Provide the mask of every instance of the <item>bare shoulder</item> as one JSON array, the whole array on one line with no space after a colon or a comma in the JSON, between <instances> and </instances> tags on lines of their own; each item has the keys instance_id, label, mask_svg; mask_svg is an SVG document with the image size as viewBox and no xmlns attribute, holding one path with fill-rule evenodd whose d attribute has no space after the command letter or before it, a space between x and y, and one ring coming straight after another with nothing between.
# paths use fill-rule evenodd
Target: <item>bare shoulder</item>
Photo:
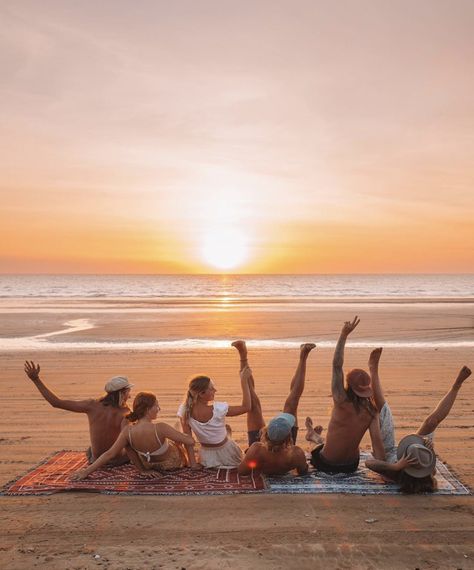
<instances>
[{"instance_id":1,"label":"bare shoulder","mask_svg":"<svg viewBox=\"0 0 474 570\"><path fill-rule=\"evenodd\" d=\"M82 400L77 403L85 407L83 408L88 408L89 411L95 411L101 409L104 407L101 401L97 399L89 398L91 399Z\"/></svg>"},{"instance_id":2,"label":"bare shoulder","mask_svg":"<svg viewBox=\"0 0 474 570\"><path fill-rule=\"evenodd\" d=\"M176 431L172 426L165 422L158 422L153 424L155 430L161 433L167 433Z\"/></svg>"},{"instance_id":3,"label":"bare shoulder","mask_svg":"<svg viewBox=\"0 0 474 570\"><path fill-rule=\"evenodd\" d=\"M299 460L303 459L306 460L306 455L303 449L300 447L296 445L295 444L292 448L292 457L295 459Z\"/></svg>"},{"instance_id":4,"label":"bare shoulder","mask_svg":"<svg viewBox=\"0 0 474 570\"><path fill-rule=\"evenodd\" d=\"M264 444L260 442L254 442L248 449L246 452L246 455L251 455L253 456L261 454L266 448Z\"/></svg>"}]
</instances>

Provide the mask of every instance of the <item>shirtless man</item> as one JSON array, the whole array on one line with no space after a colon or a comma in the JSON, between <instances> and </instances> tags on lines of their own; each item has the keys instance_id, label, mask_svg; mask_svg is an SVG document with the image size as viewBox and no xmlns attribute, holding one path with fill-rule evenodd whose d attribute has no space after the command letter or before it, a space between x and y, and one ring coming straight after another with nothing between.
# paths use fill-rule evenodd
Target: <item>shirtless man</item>
<instances>
[{"instance_id":1,"label":"shirtless man","mask_svg":"<svg viewBox=\"0 0 474 570\"><path fill-rule=\"evenodd\" d=\"M40 365L26 361L24 368L25 372L35 385L46 401L54 407L74 412L87 414L91 441L91 447L86 451L90 464L112 446L119 435L123 426L127 423L124 416L131 412L126 403L130 394L130 390L133 385L129 383L127 378L119 376L109 380L105 386L106 395L99 399L90 399L77 401L61 399L48 388L39 377ZM120 465L129 461L127 454L123 452L120 456L116 457L110 465Z\"/></svg>"},{"instance_id":2,"label":"shirtless man","mask_svg":"<svg viewBox=\"0 0 474 570\"><path fill-rule=\"evenodd\" d=\"M369 429L374 455L377 459L386 459L380 429L378 411L373 400L373 393L371 385L371 378L366 371L359 369L351 370L346 376L346 388L344 384L343 365L345 344L348 336L356 328L360 321L356 315L352 322L345 322L338 341L333 358L332 395L334 404L327 432L326 441L317 446L311 453L311 464L319 470L329 473L351 473L357 470L359 462L359 445L365 432ZM313 439L312 421L308 417L307 424L308 432L307 439L317 441L321 438Z\"/></svg>"},{"instance_id":3,"label":"shirtless man","mask_svg":"<svg viewBox=\"0 0 474 570\"><path fill-rule=\"evenodd\" d=\"M255 391L255 382L248 364L246 345L244 341L237 341L232 345L239 351L241 371L248 375L252 404L251 410L247 415L247 422L249 445L250 446L238 468L239 474L249 474L253 470L270 475L280 475L295 469L300 476L304 474L309 470L304 451L299 447L295 445L298 430L297 423L297 410L300 398L304 389L306 369L306 362L309 354L316 345L309 343L301 345L300 354L298 365L290 386L290 392L284 404L283 412L275 417L265 426L260 401Z\"/></svg>"}]
</instances>

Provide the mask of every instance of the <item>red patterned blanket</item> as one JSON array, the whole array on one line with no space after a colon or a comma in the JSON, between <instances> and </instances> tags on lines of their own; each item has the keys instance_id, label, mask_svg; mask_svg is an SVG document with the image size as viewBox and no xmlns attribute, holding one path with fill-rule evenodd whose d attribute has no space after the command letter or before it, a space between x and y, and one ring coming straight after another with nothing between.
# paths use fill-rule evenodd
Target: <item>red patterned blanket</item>
<instances>
[{"instance_id":1,"label":"red patterned blanket","mask_svg":"<svg viewBox=\"0 0 474 570\"><path fill-rule=\"evenodd\" d=\"M61 451L16 481L5 486L2 495L42 495L65 491L88 491L110 494L153 495L208 495L258 492L265 490L265 482L261 476L239 476L236 469L228 469L193 471L189 469L181 469L169 472L158 479L148 479L141 477L137 470L130 464L118 467L99 469L85 480L75 482L70 480L70 474L88 465L84 452Z\"/></svg>"}]
</instances>

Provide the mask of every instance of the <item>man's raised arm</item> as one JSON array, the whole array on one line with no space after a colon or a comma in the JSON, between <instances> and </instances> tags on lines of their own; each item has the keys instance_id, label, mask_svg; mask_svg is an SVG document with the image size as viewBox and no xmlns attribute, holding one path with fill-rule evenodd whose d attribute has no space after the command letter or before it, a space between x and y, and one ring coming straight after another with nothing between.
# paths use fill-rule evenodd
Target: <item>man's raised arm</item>
<instances>
[{"instance_id":1,"label":"man's raised arm","mask_svg":"<svg viewBox=\"0 0 474 570\"><path fill-rule=\"evenodd\" d=\"M332 385L331 386L333 399L335 403L342 403L346 398L346 394L344 388L344 377L343 373L344 351L346 341L348 336L356 327L361 320L356 316L352 322L346 321L343 326L335 350L333 360Z\"/></svg>"},{"instance_id":2,"label":"man's raised arm","mask_svg":"<svg viewBox=\"0 0 474 570\"><path fill-rule=\"evenodd\" d=\"M94 400L87 400L79 401L65 400L60 398L49 389L42 381L39 376L40 368L40 364L36 365L33 361L27 362L26 360L24 368L26 374L30 378L46 401L53 407L80 413L88 413Z\"/></svg>"}]
</instances>

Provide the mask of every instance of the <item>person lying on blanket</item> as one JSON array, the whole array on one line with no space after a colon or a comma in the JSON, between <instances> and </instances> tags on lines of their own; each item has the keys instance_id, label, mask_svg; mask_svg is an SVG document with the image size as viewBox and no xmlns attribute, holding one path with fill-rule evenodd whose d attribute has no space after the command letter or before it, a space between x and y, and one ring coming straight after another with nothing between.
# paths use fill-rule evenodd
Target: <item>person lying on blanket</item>
<instances>
[{"instance_id":1,"label":"person lying on blanket","mask_svg":"<svg viewBox=\"0 0 474 570\"><path fill-rule=\"evenodd\" d=\"M316 347L313 343L301 344L298 365L290 385L290 391L283 408L283 412L272 419L266 427L262 412L261 404L255 390L255 381L248 363L247 349L244 341L237 341L232 345L239 351L241 371L248 373L252 407L247 416L248 441L249 447L238 468L239 473L244 475L251 473L254 469L259 472L270 475L282 475L294 469L302 476L309 470L304 451L299 447L295 445L298 431L297 422L297 412L299 401L304 389L306 370L306 364L309 353Z\"/></svg>"},{"instance_id":2,"label":"person lying on blanket","mask_svg":"<svg viewBox=\"0 0 474 570\"><path fill-rule=\"evenodd\" d=\"M306 423L308 432L305 438L318 444L312 452L310 462L316 469L328 473L351 473L357 470L359 463L359 445L365 433L369 430L375 457L379 459L385 460L383 444L380 430L378 412L374 402L370 376L367 372L361 369L352 369L346 376L346 387L344 383L343 365L345 343L350 333L356 328L360 321L356 316L352 322L345 322L337 343L333 359L332 382L332 395L334 403L325 442L313 428L311 418L307 418Z\"/></svg>"},{"instance_id":3,"label":"person lying on blanket","mask_svg":"<svg viewBox=\"0 0 474 570\"><path fill-rule=\"evenodd\" d=\"M192 437L176 430L164 422L154 423L160 410L156 395L146 392L139 392L135 398L133 404L133 411L127 416L127 420L133 424L127 426L123 429L112 447L86 468L76 472L70 479L75 480L82 480L99 468L104 466L112 459L121 453L129 445L137 454L139 462L136 466L141 474L151 478L160 476L159 471L166 471L186 467L189 462L188 453L194 455L194 441Z\"/></svg>"},{"instance_id":4,"label":"person lying on blanket","mask_svg":"<svg viewBox=\"0 0 474 570\"><path fill-rule=\"evenodd\" d=\"M207 468L231 467L238 467L243 455L242 451L235 441L231 438L230 428L226 425L226 417L242 415L250 410L250 395L247 374L245 370L240 373L242 396L242 401L240 405L230 405L226 402L215 401L216 388L209 376L199 375L191 379L183 403L179 406L177 414L180 419L183 432L189 434L193 433L201 445L199 452L199 464Z\"/></svg>"},{"instance_id":5,"label":"person lying on blanket","mask_svg":"<svg viewBox=\"0 0 474 570\"><path fill-rule=\"evenodd\" d=\"M54 407L73 412L86 414L88 418L91 444L86 453L90 463L111 447L119 435L121 430L127 423L125 416L131 412L127 404L130 395L130 391L133 386L125 376L117 376L109 380L105 386L105 395L99 399L71 400L62 399L49 389L40 378L40 365L26 361L24 367L24 371L39 391L45 400ZM124 451L115 457L111 464L120 465L129 462L128 454Z\"/></svg>"},{"instance_id":6,"label":"person lying on blanket","mask_svg":"<svg viewBox=\"0 0 474 570\"><path fill-rule=\"evenodd\" d=\"M436 429L439 425L449 414L464 382L471 374L471 370L467 366L463 366L459 372L453 384L434 410L426 417L416 433L405 437L395 446L394 424L390 408L384 396L379 375L379 362L383 348L377 348L371 354L369 363L375 402L380 414L380 425L386 457L385 461L371 459L366 461L367 467L398 483L402 492L411 494L436 491L436 481L434 477L436 462L436 457L433 447L433 436Z\"/></svg>"}]
</instances>

